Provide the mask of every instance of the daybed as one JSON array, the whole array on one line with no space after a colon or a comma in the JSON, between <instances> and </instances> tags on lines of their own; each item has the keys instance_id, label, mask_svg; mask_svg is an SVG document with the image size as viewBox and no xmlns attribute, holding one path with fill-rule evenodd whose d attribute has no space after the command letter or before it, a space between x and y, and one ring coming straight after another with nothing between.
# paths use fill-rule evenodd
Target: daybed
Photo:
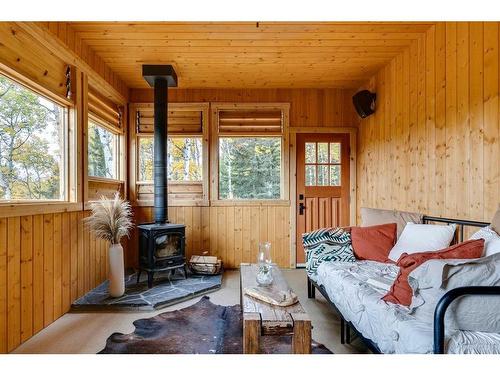
<instances>
[{"instance_id":1,"label":"daybed","mask_svg":"<svg viewBox=\"0 0 500 375\"><path fill-rule=\"evenodd\" d=\"M353 262L339 261L326 261L321 263L314 274L307 274L308 297L313 299L317 288L341 317L341 341L350 343L352 331L363 340L372 352L377 353L500 353L500 330L495 330L500 324L500 311L496 310L493 316L476 316L478 324L493 320L493 330L464 330L448 322L450 313L446 316L449 327L445 325L445 314L449 305L457 298L464 295L475 294L480 296L462 298L494 298L496 303L500 303L500 284L495 283L491 286L468 285L464 287L443 291L444 296L431 306L425 306L430 312L428 316L416 314L413 306L418 296L414 296L411 308L381 300L387 291L366 281L385 279L390 285L395 280L399 269L396 264L365 260L357 260ZM395 211L382 210L380 216L386 215L382 222L398 221L398 237L401 233L401 228L407 222L419 221L423 223L437 222L457 225L456 242L464 242L464 227L486 227L490 223L447 219L414 215ZM374 209L364 209L362 216L363 225L379 224L372 217ZM497 274L500 269L500 256L500 252L487 258L499 267L492 272ZM486 297L487 293L496 295ZM500 212L495 217L500 218Z\"/></svg>"}]
</instances>

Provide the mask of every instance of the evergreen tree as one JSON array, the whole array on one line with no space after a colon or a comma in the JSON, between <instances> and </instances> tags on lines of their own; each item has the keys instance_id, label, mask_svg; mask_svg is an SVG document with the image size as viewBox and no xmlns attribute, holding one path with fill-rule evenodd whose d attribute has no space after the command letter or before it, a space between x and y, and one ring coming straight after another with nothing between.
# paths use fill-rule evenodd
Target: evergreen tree
<instances>
[{"instance_id":1,"label":"evergreen tree","mask_svg":"<svg viewBox=\"0 0 500 375\"><path fill-rule=\"evenodd\" d=\"M278 199L280 196L280 183L281 141L279 138L268 138L247 137L243 138L220 138L219 183L219 193L221 198L230 199Z\"/></svg>"},{"instance_id":2,"label":"evergreen tree","mask_svg":"<svg viewBox=\"0 0 500 375\"><path fill-rule=\"evenodd\" d=\"M105 152L105 142L103 142L104 131L102 131L99 127L92 123L89 123L88 128L89 133L88 142L88 165L89 175L93 176L110 178L113 177L106 161Z\"/></svg>"}]
</instances>

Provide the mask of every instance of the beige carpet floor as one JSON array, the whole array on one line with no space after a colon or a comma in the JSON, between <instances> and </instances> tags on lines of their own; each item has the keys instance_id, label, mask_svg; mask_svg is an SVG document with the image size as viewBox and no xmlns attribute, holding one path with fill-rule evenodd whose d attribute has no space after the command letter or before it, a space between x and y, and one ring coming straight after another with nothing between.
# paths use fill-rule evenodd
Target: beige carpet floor
<instances>
[{"instance_id":1,"label":"beige carpet floor","mask_svg":"<svg viewBox=\"0 0 500 375\"><path fill-rule=\"evenodd\" d=\"M95 353L104 348L106 339L114 332L129 333L134 330L132 322L138 319L152 317L162 312L174 310L188 306L198 301L200 297L153 312L103 312L81 313L68 313L63 316L17 348L13 353ZM364 353L368 350L359 339L354 339L351 345L341 345L340 340L340 319L330 307L324 298L317 291L315 299L307 299L307 292L305 271L300 269L285 270L284 274L290 286L297 294L302 304L312 319L313 329L312 335L314 340L325 345L328 349L337 354ZM223 305L233 305L239 303L239 271L226 271L223 278L223 284L220 290L208 294L213 303Z\"/></svg>"}]
</instances>

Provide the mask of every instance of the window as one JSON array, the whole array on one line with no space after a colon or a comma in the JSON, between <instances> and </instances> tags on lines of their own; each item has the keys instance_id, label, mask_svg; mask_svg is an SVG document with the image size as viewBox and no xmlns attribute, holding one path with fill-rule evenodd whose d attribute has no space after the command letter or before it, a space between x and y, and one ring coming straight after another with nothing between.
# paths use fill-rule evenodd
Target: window
<instances>
[{"instance_id":1,"label":"window","mask_svg":"<svg viewBox=\"0 0 500 375\"><path fill-rule=\"evenodd\" d=\"M219 137L219 199L280 199L281 161L281 137Z\"/></svg>"},{"instance_id":2,"label":"window","mask_svg":"<svg viewBox=\"0 0 500 375\"><path fill-rule=\"evenodd\" d=\"M278 200L285 200L289 198L288 185L288 171L285 167L288 163L288 143L287 138L289 103L221 103L212 105L213 113L213 128L215 132L213 154L213 170L217 171L218 177L214 182L212 197L214 201L221 200L219 204L224 205L223 200L230 200L237 204L249 204L245 201L267 201L273 205Z\"/></svg>"},{"instance_id":3,"label":"window","mask_svg":"<svg viewBox=\"0 0 500 375\"><path fill-rule=\"evenodd\" d=\"M168 180L173 181L198 182L202 181L202 156L202 141L201 137L170 137L168 140ZM138 137L139 146L138 155L138 175L140 181L153 181L153 152L154 142L152 137Z\"/></svg>"},{"instance_id":4,"label":"window","mask_svg":"<svg viewBox=\"0 0 500 375\"><path fill-rule=\"evenodd\" d=\"M88 126L88 176L112 179L118 179L119 177L118 157L119 141L119 136L104 127L100 126L97 122L89 121Z\"/></svg>"},{"instance_id":5,"label":"window","mask_svg":"<svg viewBox=\"0 0 500 375\"><path fill-rule=\"evenodd\" d=\"M0 200L66 200L66 183L65 168L66 162L65 147L67 135L68 115L68 108L57 103L21 85L0 73Z\"/></svg>"},{"instance_id":6,"label":"window","mask_svg":"<svg viewBox=\"0 0 500 375\"><path fill-rule=\"evenodd\" d=\"M305 147L305 186L341 186L341 144L334 142L306 142Z\"/></svg>"}]
</instances>

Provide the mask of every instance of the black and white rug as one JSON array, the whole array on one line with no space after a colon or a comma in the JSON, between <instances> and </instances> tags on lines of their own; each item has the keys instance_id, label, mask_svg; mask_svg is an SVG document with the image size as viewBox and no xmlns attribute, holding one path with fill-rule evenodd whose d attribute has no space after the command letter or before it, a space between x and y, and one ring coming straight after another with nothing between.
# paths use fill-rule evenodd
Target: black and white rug
<instances>
[{"instance_id":1,"label":"black and white rug","mask_svg":"<svg viewBox=\"0 0 500 375\"><path fill-rule=\"evenodd\" d=\"M116 298L110 297L108 293L108 281L104 282L77 300L72 305L72 311L88 311L125 310L137 311L138 310L153 310L162 308L221 288L222 280L222 275L204 276L190 274L186 280L180 271L171 276L169 272L155 274L153 287L148 290L147 283L147 278L145 274L141 276L140 282L136 283L137 274L130 272L126 275L125 282L126 291L122 297Z\"/></svg>"}]
</instances>

